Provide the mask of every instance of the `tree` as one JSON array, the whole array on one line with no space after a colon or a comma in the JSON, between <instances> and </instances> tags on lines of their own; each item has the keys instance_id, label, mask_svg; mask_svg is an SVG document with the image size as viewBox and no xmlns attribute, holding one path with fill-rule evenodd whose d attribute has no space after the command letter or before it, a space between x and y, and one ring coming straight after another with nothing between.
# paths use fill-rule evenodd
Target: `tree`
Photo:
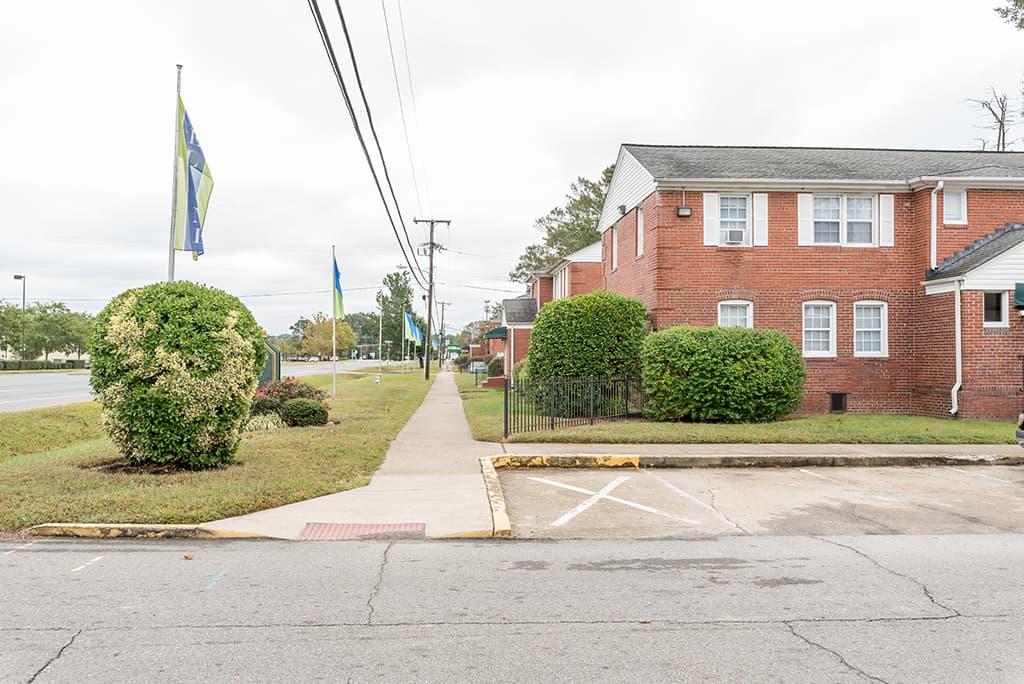
<instances>
[{"instance_id":1,"label":"tree","mask_svg":"<svg viewBox=\"0 0 1024 684\"><path fill-rule=\"evenodd\" d=\"M1019 30L1024 30L1024 0L1004 0L1005 6L995 8L996 13L1008 23L1012 24Z\"/></svg>"},{"instance_id":2,"label":"tree","mask_svg":"<svg viewBox=\"0 0 1024 684\"><path fill-rule=\"evenodd\" d=\"M0 308L0 350L12 349L21 352L23 335L26 328L27 314L23 312L19 305L3 304Z\"/></svg>"},{"instance_id":3,"label":"tree","mask_svg":"<svg viewBox=\"0 0 1024 684\"><path fill-rule=\"evenodd\" d=\"M42 354L48 361L49 354L54 352L63 350L67 346L69 337L65 324L66 320L65 316L71 312L64 303L48 303L46 304L36 304L27 311L28 316L25 346L28 358L34 358Z\"/></svg>"},{"instance_id":4,"label":"tree","mask_svg":"<svg viewBox=\"0 0 1024 684\"><path fill-rule=\"evenodd\" d=\"M80 360L82 353L89 351L89 341L95 317L85 313L75 312L62 313L59 323L64 330L65 340L61 351L69 354L74 353Z\"/></svg>"},{"instance_id":5,"label":"tree","mask_svg":"<svg viewBox=\"0 0 1024 684\"><path fill-rule=\"evenodd\" d=\"M305 328L310 324L310 320L305 318L299 318L290 328L290 332L295 339L300 340L304 337Z\"/></svg>"},{"instance_id":6,"label":"tree","mask_svg":"<svg viewBox=\"0 0 1024 684\"><path fill-rule=\"evenodd\" d=\"M319 356L323 358L330 358L332 354L332 343L331 336L333 319L322 312L317 312L304 330L304 337L301 343L301 348L305 354ZM336 326L335 349L339 357L346 357L349 349L355 346L355 337L350 326L343 321L338 321Z\"/></svg>"},{"instance_id":7,"label":"tree","mask_svg":"<svg viewBox=\"0 0 1024 684\"><path fill-rule=\"evenodd\" d=\"M346 321L352 329L358 345L365 345L376 344L379 331L379 315L375 312L358 312L345 315Z\"/></svg>"},{"instance_id":8,"label":"tree","mask_svg":"<svg viewBox=\"0 0 1024 684\"><path fill-rule=\"evenodd\" d=\"M384 353L388 359L402 359L402 343L404 327L403 319L404 313L413 311L412 300L413 294L410 276L408 272L403 270L386 274L382 282L388 292L378 291L376 299L381 311L383 322L383 340L392 340L390 355L385 349ZM425 331L425 325L420 317L414 315L414 319L418 327Z\"/></svg>"},{"instance_id":9,"label":"tree","mask_svg":"<svg viewBox=\"0 0 1024 684\"><path fill-rule=\"evenodd\" d=\"M515 269L508 274L512 281L527 282L533 273L545 269L556 261L599 240L600 236L597 227L606 193L614 170L614 165L605 168L597 182L580 177L572 184L564 206L554 208L546 215L534 221L534 228L544 233L543 243L527 246Z\"/></svg>"},{"instance_id":10,"label":"tree","mask_svg":"<svg viewBox=\"0 0 1024 684\"><path fill-rule=\"evenodd\" d=\"M1007 140L1007 130L1017 122L1015 115L1009 111L1011 102L1006 94L998 94L994 87L990 87L992 97L984 99L969 99L969 101L991 116L992 123L984 127L996 132L996 138L993 145L993 150L1001 152L1006 151L1010 144ZM982 150L986 150L989 140L980 139L982 144Z\"/></svg>"}]
</instances>

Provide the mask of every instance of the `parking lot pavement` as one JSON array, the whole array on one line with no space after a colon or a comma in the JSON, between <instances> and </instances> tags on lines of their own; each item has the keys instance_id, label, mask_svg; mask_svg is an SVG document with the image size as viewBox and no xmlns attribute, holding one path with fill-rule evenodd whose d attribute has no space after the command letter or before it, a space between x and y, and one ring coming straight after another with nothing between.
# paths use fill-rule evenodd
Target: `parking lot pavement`
<instances>
[{"instance_id":1,"label":"parking lot pavement","mask_svg":"<svg viewBox=\"0 0 1024 684\"><path fill-rule=\"evenodd\" d=\"M819 535L1024 533L1024 466L734 469L530 469L499 471L515 538L706 538L727 535Z\"/></svg>"}]
</instances>

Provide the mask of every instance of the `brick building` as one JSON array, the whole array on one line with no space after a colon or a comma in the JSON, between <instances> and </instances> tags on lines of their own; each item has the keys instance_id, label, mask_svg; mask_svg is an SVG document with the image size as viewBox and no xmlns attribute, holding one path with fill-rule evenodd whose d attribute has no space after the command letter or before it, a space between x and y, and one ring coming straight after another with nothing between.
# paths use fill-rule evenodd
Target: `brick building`
<instances>
[{"instance_id":1,"label":"brick building","mask_svg":"<svg viewBox=\"0 0 1024 684\"><path fill-rule=\"evenodd\" d=\"M643 301L655 330L677 325L735 325L781 329L803 350L808 374L801 414L833 410L1010 419L1021 409L1024 348L1024 327L1011 302L1015 282L1024 281L1024 227L1014 223L1024 219L1024 153L810 148L691 147L623 145L601 215L603 287Z\"/></svg>"}]
</instances>

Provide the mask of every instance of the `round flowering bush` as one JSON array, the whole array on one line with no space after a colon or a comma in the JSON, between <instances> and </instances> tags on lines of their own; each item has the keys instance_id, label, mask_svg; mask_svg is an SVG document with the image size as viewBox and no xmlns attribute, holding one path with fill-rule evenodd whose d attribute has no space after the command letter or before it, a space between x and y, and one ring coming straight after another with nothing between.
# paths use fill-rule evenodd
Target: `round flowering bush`
<instances>
[{"instance_id":1,"label":"round flowering bush","mask_svg":"<svg viewBox=\"0 0 1024 684\"><path fill-rule=\"evenodd\" d=\"M223 291L187 282L159 283L127 291L114 298L97 317L91 340L91 385L102 408L104 428L130 464L163 464L189 469L208 468L231 462L238 446L240 430L247 417L266 356L260 330L248 309L235 297Z\"/></svg>"}]
</instances>

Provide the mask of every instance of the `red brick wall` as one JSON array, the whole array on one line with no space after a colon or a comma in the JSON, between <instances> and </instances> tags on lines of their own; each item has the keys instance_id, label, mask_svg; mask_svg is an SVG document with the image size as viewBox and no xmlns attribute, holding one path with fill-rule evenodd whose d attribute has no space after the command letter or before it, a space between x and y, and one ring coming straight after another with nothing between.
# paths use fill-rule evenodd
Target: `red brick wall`
<instances>
[{"instance_id":1,"label":"red brick wall","mask_svg":"<svg viewBox=\"0 0 1024 684\"><path fill-rule=\"evenodd\" d=\"M486 339L487 348L486 355L496 355L504 352L505 345L505 341L500 339Z\"/></svg>"},{"instance_id":2,"label":"red brick wall","mask_svg":"<svg viewBox=\"0 0 1024 684\"><path fill-rule=\"evenodd\" d=\"M802 302L816 299L836 302L836 358L806 358L808 377L801 413L827 412L830 392L846 392L848 411L906 413L947 416L954 377L952 295L924 295L922 284L929 262L931 190L895 194L895 246L874 248L798 246L796 192L768 192L769 235L767 247L716 247L703 245L703 195L696 191L658 191L644 200L645 254L636 258L636 211L629 212L618 221L618 265L611 270L611 229L602 236L604 283L606 288L642 300L651 315L654 330L682 324L713 325L717 323L717 303L728 298L754 301L754 327L781 329L801 348L802 342ZM965 382L960 396L961 416L1010 418L1020 409L1022 333L1020 320L1013 320L1010 329L986 329L968 324L969 311L980 322L981 293L964 293ZM1024 192L968 190L968 225L942 226L941 192L938 204L939 261L1012 220L1024 220ZM853 357L853 303L859 300L880 300L888 303L888 358ZM675 216L679 204L693 208L689 219Z\"/></svg>"},{"instance_id":3,"label":"red brick wall","mask_svg":"<svg viewBox=\"0 0 1024 684\"><path fill-rule=\"evenodd\" d=\"M569 282L568 287L568 296L572 296L589 293L602 288L603 271L601 263L570 263L568 269Z\"/></svg>"},{"instance_id":4,"label":"red brick wall","mask_svg":"<svg viewBox=\"0 0 1024 684\"><path fill-rule=\"evenodd\" d=\"M532 329L528 328L510 328L508 330L507 349L505 355L505 377L511 377L512 368L516 362L526 358Z\"/></svg>"},{"instance_id":5,"label":"red brick wall","mask_svg":"<svg viewBox=\"0 0 1024 684\"><path fill-rule=\"evenodd\" d=\"M531 296L537 301L538 309L546 303L552 300L553 292L553 278L550 276L535 276L531 286Z\"/></svg>"}]
</instances>

